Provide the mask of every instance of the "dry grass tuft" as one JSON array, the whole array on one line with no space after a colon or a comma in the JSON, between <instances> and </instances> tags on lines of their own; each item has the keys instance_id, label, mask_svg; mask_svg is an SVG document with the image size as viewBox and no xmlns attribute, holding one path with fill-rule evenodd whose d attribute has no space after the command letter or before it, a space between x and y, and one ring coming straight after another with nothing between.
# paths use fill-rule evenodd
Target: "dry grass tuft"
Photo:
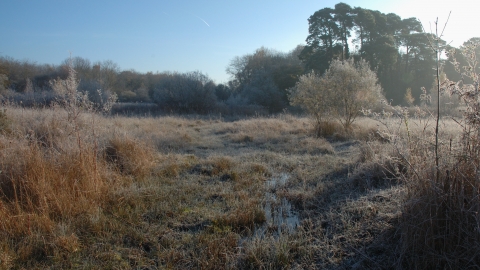
<instances>
[{"instance_id":1,"label":"dry grass tuft","mask_svg":"<svg viewBox=\"0 0 480 270\"><path fill-rule=\"evenodd\" d=\"M294 144L292 144L292 149L288 149L292 152L296 152L300 154L322 155L325 154L335 154L335 150L333 146L325 139L324 138L320 138L304 137L306 138L301 138L299 141Z\"/></svg>"},{"instance_id":2,"label":"dry grass tuft","mask_svg":"<svg viewBox=\"0 0 480 270\"><path fill-rule=\"evenodd\" d=\"M241 233L242 234L252 232L256 225L260 225L264 223L266 219L264 211L260 208L258 202L251 202L241 206L235 211L229 213L214 220L213 224L221 229L228 228L235 232Z\"/></svg>"},{"instance_id":3,"label":"dry grass tuft","mask_svg":"<svg viewBox=\"0 0 480 270\"><path fill-rule=\"evenodd\" d=\"M7 134L11 132L11 120L7 117L6 113L6 109L0 109L0 133Z\"/></svg>"},{"instance_id":4,"label":"dry grass tuft","mask_svg":"<svg viewBox=\"0 0 480 270\"><path fill-rule=\"evenodd\" d=\"M315 134L319 137L333 137L334 135L339 136L345 133L342 125L336 121L331 120L331 121L326 120L316 124L315 130Z\"/></svg>"},{"instance_id":5,"label":"dry grass tuft","mask_svg":"<svg viewBox=\"0 0 480 270\"><path fill-rule=\"evenodd\" d=\"M319 123L315 124L314 132L316 136L321 138L325 138L336 141L343 141L354 140L369 141L373 139L378 132L378 123L376 123L370 119L362 117L357 120L356 123L351 124L347 130L337 121L331 120L325 120Z\"/></svg>"},{"instance_id":6,"label":"dry grass tuft","mask_svg":"<svg viewBox=\"0 0 480 270\"><path fill-rule=\"evenodd\" d=\"M198 268L203 269L216 269L223 268L218 266L224 266L227 268L232 268L236 265L235 256L237 252L238 244L238 235L232 232L223 232L218 235L212 236L212 234L205 233L200 235L198 238L199 254L195 254L200 258L202 258L198 265Z\"/></svg>"},{"instance_id":7,"label":"dry grass tuft","mask_svg":"<svg viewBox=\"0 0 480 270\"><path fill-rule=\"evenodd\" d=\"M306 251L302 249L302 244L296 236L286 234L282 234L276 238L273 237L264 239L257 238L245 245L245 255L242 259L242 268L251 269L279 269L290 268L296 257L302 257Z\"/></svg>"},{"instance_id":8,"label":"dry grass tuft","mask_svg":"<svg viewBox=\"0 0 480 270\"><path fill-rule=\"evenodd\" d=\"M8 202L14 203L17 210L35 213L43 213L55 217L75 215L80 212L87 211L90 207L89 200L96 201L109 181L109 174L105 175L102 168L105 164L95 162L96 154L90 151L77 152L60 154L56 156L48 156L36 145L27 145L18 148L14 155L2 156L0 180L1 184L1 193Z\"/></svg>"},{"instance_id":9,"label":"dry grass tuft","mask_svg":"<svg viewBox=\"0 0 480 270\"><path fill-rule=\"evenodd\" d=\"M136 140L127 137L119 138L121 137L116 137L109 140L104 151L105 159L114 164L122 173L134 176L139 178L143 178L150 175L155 163L155 153L152 148Z\"/></svg>"},{"instance_id":10,"label":"dry grass tuft","mask_svg":"<svg viewBox=\"0 0 480 270\"><path fill-rule=\"evenodd\" d=\"M405 163L395 150L395 148L390 144L377 141L369 141L371 142L362 143L360 147L360 154L359 158L361 162L359 164L355 169L350 177L353 182L353 184L363 190L370 190L398 183L401 177L406 174L406 167Z\"/></svg>"},{"instance_id":11,"label":"dry grass tuft","mask_svg":"<svg viewBox=\"0 0 480 270\"><path fill-rule=\"evenodd\" d=\"M426 157L422 160L416 160L414 165L417 175L411 175L407 185L409 189L409 199L404 208L404 214L401 226L403 247L401 260L407 265L414 265L419 268L437 267L466 269L472 267L476 268L480 267L480 260L478 256L480 249L480 234L479 230L480 218L478 214L480 210L480 200L478 196L480 189L478 182L478 165L480 161L476 152L472 153L465 149L462 156L455 162L445 164L442 168L438 177L435 169L431 166L433 162L432 157Z\"/></svg>"}]
</instances>

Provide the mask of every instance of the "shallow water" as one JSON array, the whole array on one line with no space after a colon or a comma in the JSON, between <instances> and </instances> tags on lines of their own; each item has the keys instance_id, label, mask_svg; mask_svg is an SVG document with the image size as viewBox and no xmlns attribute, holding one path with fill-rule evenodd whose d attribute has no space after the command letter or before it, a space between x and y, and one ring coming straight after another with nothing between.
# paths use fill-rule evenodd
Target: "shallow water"
<instances>
[{"instance_id":1,"label":"shallow water","mask_svg":"<svg viewBox=\"0 0 480 270\"><path fill-rule=\"evenodd\" d=\"M285 198L279 198L276 194L277 191L286 188L286 185L290 176L285 173L281 173L278 177L274 177L265 182L267 190L265 194L265 201L263 205L263 210L265 211L266 221L263 225L255 229L254 235L262 237L269 233L276 235L279 235L283 233L293 233L299 224L299 220L298 213L293 208L290 202Z\"/></svg>"}]
</instances>

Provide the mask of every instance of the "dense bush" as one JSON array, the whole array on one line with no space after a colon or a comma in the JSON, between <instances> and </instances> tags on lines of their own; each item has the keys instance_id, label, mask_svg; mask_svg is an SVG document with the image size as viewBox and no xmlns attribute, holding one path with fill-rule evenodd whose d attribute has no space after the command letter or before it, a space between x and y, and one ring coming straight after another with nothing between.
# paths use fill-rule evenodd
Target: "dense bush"
<instances>
[{"instance_id":1,"label":"dense bush","mask_svg":"<svg viewBox=\"0 0 480 270\"><path fill-rule=\"evenodd\" d=\"M215 93L215 85L212 80L205 75L199 72L191 72L182 74L174 73L162 79L155 87L152 94L152 99L162 110L183 113L207 113L213 111L216 107L217 100Z\"/></svg>"},{"instance_id":2,"label":"dense bush","mask_svg":"<svg viewBox=\"0 0 480 270\"><path fill-rule=\"evenodd\" d=\"M279 112L289 104L286 101L286 97L285 93L278 88L275 84L272 78L267 74L263 72L258 72L254 74L252 79L241 88L241 96L248 100L248 104L259 105L265 108L272 113Z\"/></svg>"},{"instance_id":3,"label":"dense bush","mask_svg":"<svg viewBox=\"0 0 480 270\"><path fill-rule=\"evenodd\" d=\"M249 54L239 57L235 57L227 68L227 72L232 76L231 88L245 100L246 100L248 105L262 106L266 110L273 114L279 112L288 107L287 89L295 85L299 77L304 71L303 66L298 57L299 52L304 47L298 46L297 48L288 53L283 53L262 47L256 50L253 54Z\"/></svg>"}]
</instances>

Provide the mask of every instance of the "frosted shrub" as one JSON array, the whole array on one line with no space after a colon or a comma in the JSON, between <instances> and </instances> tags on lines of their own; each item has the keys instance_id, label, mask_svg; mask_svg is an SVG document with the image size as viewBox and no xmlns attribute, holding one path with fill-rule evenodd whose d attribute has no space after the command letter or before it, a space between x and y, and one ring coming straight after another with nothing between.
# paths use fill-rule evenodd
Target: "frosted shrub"
<instances>
[{"instance_id":1,"label":"frosted shrub","mask_svg":"<svg viewBox=\"0 0 480 270\"><path fill-rule=\"evenodd\" d=\"M334 117L340 122L346 131L350 129L352 124L361 113L362 107L369 107L374 105L382 99L382 90L380 86L377 82L377 77L375 72L371 71L368 64L364 59L354 63L353 59L342 61L335 59L322 77L312 72L301 77L299 82L290 91L290 100L293 105L298 105L304 108L315 120L318 126L325 118Z\"/></svg>"}]
</instances>

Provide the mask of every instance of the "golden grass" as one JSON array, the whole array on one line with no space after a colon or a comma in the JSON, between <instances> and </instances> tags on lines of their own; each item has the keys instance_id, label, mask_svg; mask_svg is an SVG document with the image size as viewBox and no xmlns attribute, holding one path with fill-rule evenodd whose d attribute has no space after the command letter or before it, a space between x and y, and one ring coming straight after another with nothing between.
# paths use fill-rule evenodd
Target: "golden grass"
<instances>
[{"instance_id":1,"label":"golden grass","mask_svg":"<svg viewBox=\"0 0 480 270\"><path fill-rule=\"evenodd\" d=\"M401 216L404 187L397 181L385 181L382 177L399 165L394 145L381 142L374 132L389 132L382 124L367 118L360 119L347 137L326 139L317 136L309 119L287 115L267 118L244 119L228 122L218 119L167 116L155 118L111 117L83 113L73 122L61 108L31 109L8 107L4 117L10 130L0 135L0 269L23 268L156 268L181 269L192 268L211 269L346 268L357 267L382 268L396 265L394 252L386 251L398 249L399 239L392 235ZM265 212L267 192L288 201L298 217L300 224L292 231L278 234ZM423 138L421 125L423 120L411 120L412 136ZM278 175L288 175L288 181L274 188L266 184ZM453 128L443 136L454 136ZM378 250L385 251L384 255L377 254Z\"/></svg>"}]
</instances>

